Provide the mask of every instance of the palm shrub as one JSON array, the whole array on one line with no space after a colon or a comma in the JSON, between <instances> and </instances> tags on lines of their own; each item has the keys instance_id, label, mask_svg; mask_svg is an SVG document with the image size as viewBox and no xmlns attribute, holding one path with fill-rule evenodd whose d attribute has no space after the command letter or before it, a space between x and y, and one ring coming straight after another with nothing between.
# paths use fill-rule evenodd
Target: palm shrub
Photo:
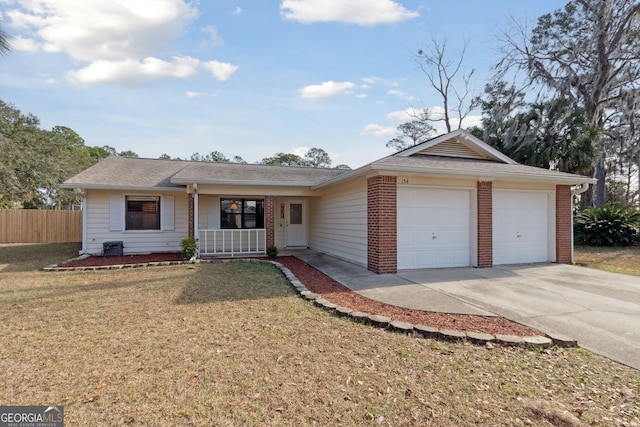
<instances>
[{"instance_id":1,"label":"palm shrub","mask_svg":"<svg viewBox=\"0 0 640 427\"><path fill-rule=\"evenodd\" d=\"M638 227L640 224L640 212L636 209L619 205L608 205L601 208L589 208L576 215L574 222L574 229L576 242L596 246L626 246L634 243L638 232Z\"/></svg>"}]
</instances>

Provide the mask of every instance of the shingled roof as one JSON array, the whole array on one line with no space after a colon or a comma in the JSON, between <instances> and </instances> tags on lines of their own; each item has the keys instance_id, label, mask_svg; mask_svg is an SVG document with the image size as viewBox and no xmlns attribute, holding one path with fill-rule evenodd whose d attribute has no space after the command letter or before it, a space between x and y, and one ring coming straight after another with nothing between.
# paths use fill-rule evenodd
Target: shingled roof
<instances>
[{"instance_id":1,"label":"shingled roof","mask_svg":"<svg viewBox=\"0 0 640 427\"><path fill-rule=\"evenodd\" d=\"M62 186L68 188L119 189L139 190L158 189L178 189L195 182L202 184L271 185L310 187L349 171L348 170L321 168L310 168L260 165L151 159L111 156L101 161L66 181Z\"/></svg>"},{"instance_id":2,"label":"shingled roof","mask_svg":"<svg viewBox=\"0 0 640 427\"><path fill-rule=\"evenodd\" d=\"M459 129L448 134L439 136L354 170L276 166L249 164L203 162L131 158L114 156L103 160L63 183L63 188L86 188L132 190L167 189L179 189L191 184L270 186L281 186L317 189L324 188L353 178L378 174L420 174L424 176L452 176L539 182L573 185L595 183L593 178L518 164L508 157L483 142L466 131Z\"/></svg>"}]
</instances>

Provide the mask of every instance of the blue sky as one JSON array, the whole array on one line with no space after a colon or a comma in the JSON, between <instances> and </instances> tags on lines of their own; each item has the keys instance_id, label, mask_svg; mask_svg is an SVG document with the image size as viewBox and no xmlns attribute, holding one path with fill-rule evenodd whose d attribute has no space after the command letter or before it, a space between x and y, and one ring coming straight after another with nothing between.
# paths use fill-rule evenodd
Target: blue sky
<instances>
[{"instance_id":1,"label":"blue sky","mask_svg":"<svg viewBox=\"0 0 640 427\"><path fill-rule=\"evenodd\" d=\"M465 37L469 43L464 66L476 69L475 92L480 93L499 52L497 38L510 19L533 21L540 15L562 7L566 1L512 0L454 1L375 0L187 1L179 0L0 0L0 17L12 40L12 51L0 61L0 99L40 118L43 129L59 125L72 128L91 146L113 145L118 151L133 150L142 157L156 158L163 154L185 158L218 150L230 158L237 155L252 163L281 151L303 155L311 146L327 150L334 165L345 164L355 168L391 153L385 143L395 136L397 125L409 120L405 110L427 108L437 112L442 103L415 62L415 51L429 46L431 38L447 39L451 55L458 54ZM468 125L478 118L471 116Z\"/></svg>"}]
</instances>

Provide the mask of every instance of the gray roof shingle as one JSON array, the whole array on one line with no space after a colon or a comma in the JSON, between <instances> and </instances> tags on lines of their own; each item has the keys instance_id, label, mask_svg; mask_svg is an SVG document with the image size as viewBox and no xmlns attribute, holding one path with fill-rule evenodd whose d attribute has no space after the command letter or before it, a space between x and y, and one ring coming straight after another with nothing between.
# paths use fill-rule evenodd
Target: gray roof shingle
<instances>
[{"instance_id":1,"label":"gray roof shingle","mask_svg":"<svg viewBox=\"0 0 640 427\"><path fill-rule=\"evenodd\" d=\"M347 170L241 164L149 159L112 156L101 161L66 181L62 186L68 188L118 188L122 189L179 188L186 184L195 182L203 184L214 183L257 185L282 185L311 186L349 171Z\"/></svg>"}]
</instances>

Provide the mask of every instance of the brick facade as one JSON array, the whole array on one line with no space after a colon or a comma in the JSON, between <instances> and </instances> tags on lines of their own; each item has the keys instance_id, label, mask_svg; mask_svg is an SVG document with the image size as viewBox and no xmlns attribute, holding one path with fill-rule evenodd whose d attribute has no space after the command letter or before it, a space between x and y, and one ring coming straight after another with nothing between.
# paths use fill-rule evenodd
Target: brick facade
<instances>
[{"instance_id":1,"label":"brick facade","mask_svg":"<svg viewBox=\"0 0 640 427\"><path fill-rule=\"evenodd\" d=\"M568 185L556 185L556 262L569 264L572 263L572 234L573 230L572 217L572 200L571 187Z\"/></svg>"},{"instance_id":2,"label":"brick facade","mask_svg":"<svg viewBox=\"0 0 640 427\"><path fill-rule=\"evenodd\" d=\"M376 176L368 179L367 186L367 220L368 238L367 257L368 269L378 274L391 273L397 272L397 178L393 176Z\"/></svg>"},{"instance_id":3,"label":"brick facade","mask_svg":"<svg viewBox=\"0 0 640 427\"><path fill-rule=\"evenodd\" d=\"M266 231L266 246L267 248L275 244L275 220L276 214L275 209L276 209L274 196L265 196L264 217L264 223Z\"/></svg>"},{"instance_id":4,"label":"brick facade","mask_svg":"<svg viewBox=\"0 0 640 427\"><path fill-rule=\"evenodd\" d=\"M190 237L194 237L195 230L194 219L194 195L192 194L188 194L188 236Z\"/></svg>"},{"instance_id":5,"label":"brick facade","mask_svg":"<svg viewBox=\"0 0 640 427\"><path fill-rule=\"evenodd\" d=\"M492 198L492 181L477 181L477 266L481 268L492 267L493 263L493 231L492 227L493 223Z\"/></svg>"}]
</instances>

